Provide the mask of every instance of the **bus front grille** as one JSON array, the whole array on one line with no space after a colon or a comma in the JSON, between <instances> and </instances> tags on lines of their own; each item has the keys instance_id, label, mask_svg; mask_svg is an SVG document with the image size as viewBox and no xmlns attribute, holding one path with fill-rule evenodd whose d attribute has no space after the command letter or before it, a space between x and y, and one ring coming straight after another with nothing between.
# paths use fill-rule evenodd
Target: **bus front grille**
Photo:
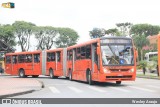
<instances>
[{"instance_id":1,"label":"bus front grille","mask_svg":"<svg viewBox=\"0 0 160 107\"><path fill-rule=\"evenodd\" d=\"M118 78L123 78L121 79L126 78L132 78L132 76L106 76L107 79Z\"/></svg>"},{"instance_id":2,"label":"bus front grille","mask_svg":"<svg viewBox=\"0 0 160 107\"><path fill-rule=\"evenodd\" d=\"M126 72L130 70L128 69L109 69L110 71L115 72Z\"/></svg>"}]
</instances>

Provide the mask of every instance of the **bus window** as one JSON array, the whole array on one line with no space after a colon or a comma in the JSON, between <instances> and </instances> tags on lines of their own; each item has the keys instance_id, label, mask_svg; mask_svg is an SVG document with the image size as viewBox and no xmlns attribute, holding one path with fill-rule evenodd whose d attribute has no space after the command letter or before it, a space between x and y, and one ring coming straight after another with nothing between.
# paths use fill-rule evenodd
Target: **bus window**
<instances>
[{"instance_id":1,"label":"bus window","mask_svg":"<svg viewBox=\"0 0 160 107\"><path fill-rule=\"evenodd\" d=\"M91 46L89 45L87 46L86 47L86 59L91 59Z\"/></svg>"},{"instance_id":2,"label":"bus window","mask_svg":"<svg viewBox=\"0 0 160 107\"><path fill-rule=\"evenodd\" d=\"M77 48L76 55L76 59L79 60L81 56L80 48Z\"/></svg>"},{"instance_id":3,"label":"bus window","mask_svg":"<svg viewBox=\"0 0 160 107\"><path fill-rule=\"evenodd\" d=\"M6 56L6 64L12 63L11 62L11 56Z\"/></svg>"},{"instance_id":4,"label":"bus window","mask_svg":"<svg viewBox=\"0 0 160 107\"><path fill-rule=\"evenodd\" d=\"M17 63L17 56L15 55L13 56L12 57L12 63L15 64Z\"/></svg>"},{"instance_id":5,"label":"bus window","mask_svg":"<svg viewBox=\"0 0 160 107\"><path fill-rule=\"evenodd\" d=\"M40 54L34 54L34 63L39 63L40 61Z\"/></svg>"},{"instance_id":6,"label":"bus window","mask_svg":"<svg viewBox=\"0 0 160 107\"><path fill-rule=\"evenodd\" d=\"M31 63L32 61L32 54L27 54L26 57L26 63Z\"/></svg>"},{"instance_id":7,"label":"bus window","mask_svg":"<svg viewBox=\"0 0 160 107\"><path fill-rule=\"evenodd\" d=\"M60 52L57 52L57 60L59 63L61 59L60 58Z\"/></svg>"},{"instance_id":8,"label":"bus window","mask_svg":"<svg viewBox=\"0 0 160 107\"><path fill-rule=\"evenodd\" d=\"M19 55L18 58L18 63L24 63L26 58L26 55Z\"/></svg>"},{"instance_id":9,"label":"bus window","mask_svg":"<svg viewBox=\"0 0 160 107\"><path fill-rule=\"evenodd\" d=\"M51 58L51 57L50 53L47 53L47 62L50 62Z\"/></svg>"},{"instance_id":10,"label":"bus window","mask_svg":"<svg viewBox=\"0 0 160 107\"><path fill-rule=\"evenodd\" d=\"M86 47L81 47L81 59L86 59Z\"/></svg>"},{"instance_id":11,"label":"bus window","mask_svg":"<svg viewBox=\"0 0 160 107\"><path fill-rule=\"evenodd\" d=\"M55 61L55 53L50 53L50 61Z\"/></svg>"},{"instance_id":12,"label":"bus window","mask_svg":"<svg viewBox=\"0 0 160 107\"><path fill-rule=\"evenodd\" d=\"M69 50L67 53L67 60L72 60L72 50Z\"/></svg>"}]
</instances>

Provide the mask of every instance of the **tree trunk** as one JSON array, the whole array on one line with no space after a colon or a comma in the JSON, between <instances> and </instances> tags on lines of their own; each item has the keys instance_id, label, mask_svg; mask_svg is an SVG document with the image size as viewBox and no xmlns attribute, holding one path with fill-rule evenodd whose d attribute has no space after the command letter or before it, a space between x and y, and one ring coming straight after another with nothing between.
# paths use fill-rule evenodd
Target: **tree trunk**
<instances>
[{"instance_id":1,"label":"tree trunk","mask_svg":"<svg viewBox=\"0 0 160 107\"><path fill-rule=\"evenodd\" d=\"M141 62L143 59L143 50L141 48Z\"/></svg>"}]
</instances>

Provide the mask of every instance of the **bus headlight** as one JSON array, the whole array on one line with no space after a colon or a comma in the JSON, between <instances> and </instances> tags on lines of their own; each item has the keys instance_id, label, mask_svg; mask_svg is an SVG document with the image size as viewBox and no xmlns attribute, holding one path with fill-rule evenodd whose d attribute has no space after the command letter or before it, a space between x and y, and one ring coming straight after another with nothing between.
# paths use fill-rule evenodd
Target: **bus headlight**
<instances>
[{"instance_id":1,"label":"bus headlight","mask_svg":"<svg viewBox=\"0 0 160 107\"><path fill-rule=\"evenodd\" d=\"M104 73L110 73L110 71L105 68L103 68Z\"/></svg>"},{"instance_id":2,"label":"bus headlight","mask_svg":"<svg viewBox=\"0 0 160 107\"><path fill-rule=\"evenodd\" d=\"M134 72L134 68L132 68L131 70L130 68L130 72Z\"/></svg>"}]
</instances>

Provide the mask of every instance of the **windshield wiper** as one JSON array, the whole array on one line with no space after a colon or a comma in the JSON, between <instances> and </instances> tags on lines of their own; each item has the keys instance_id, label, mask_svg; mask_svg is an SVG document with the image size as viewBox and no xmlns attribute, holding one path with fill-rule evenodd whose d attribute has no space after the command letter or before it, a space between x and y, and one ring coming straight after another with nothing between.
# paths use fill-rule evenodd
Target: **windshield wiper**
<instances>
[{"instance_id":1,"label":"windshield wiper","mask_svg":"<svg viewBox=\"0 0 160 107\"><path fill-rule=\"evenodd\" d=\"M108 45L110 50L111 50L112 54L114 54L114 57L110 57L117 63L120 64L119 61L114 58L115 57L116 57L115 51L114 53L113 51L110 46L111 45Z\"/></svg>"}]
</instances>

